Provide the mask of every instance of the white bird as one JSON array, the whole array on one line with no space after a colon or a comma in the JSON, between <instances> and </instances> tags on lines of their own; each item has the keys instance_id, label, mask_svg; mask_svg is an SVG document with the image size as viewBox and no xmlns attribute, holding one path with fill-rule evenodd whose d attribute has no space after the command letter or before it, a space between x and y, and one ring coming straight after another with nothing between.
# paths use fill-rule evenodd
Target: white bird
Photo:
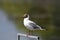
<instances>
[{"instance_id":1,"label":"white bird","mask_svg":"<svg viewBox=\"0 0 60 40\"><path fill-rule=\"evenodd\" d=\"M30 30L46 30L44 29L40 26L38 25L34 22L30 20L29 21L29 16L26 12L26 15L25 13L23 17L24 17L23 23L26 28Z\"/></svg>"}]
</instances>

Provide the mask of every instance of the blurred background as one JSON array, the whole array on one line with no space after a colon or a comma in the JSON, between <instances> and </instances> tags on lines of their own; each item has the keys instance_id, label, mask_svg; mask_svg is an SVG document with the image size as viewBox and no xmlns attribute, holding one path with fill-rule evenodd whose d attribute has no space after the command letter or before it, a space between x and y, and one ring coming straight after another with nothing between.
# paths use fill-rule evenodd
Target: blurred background
<instances>
[{"instance_id":1,"label":"blurred background","mask_svg":"<svg viewBox=\"0 0 60 40\"><path fill-rule=\"evenodd\" d=\"M35 22L39 25L48 30L44 31L34 31L33 34L39 36L40 36L41 40L60 40L60 10L59 12L60 8L60 1L58 0L0 0L0 40L17 40L17 33L22 33L27 34L28 30L28 29L25 28L23 24L23 18L19 18L24 15L25 11L26 12L30 15L30 20L34 21Z\"/></svg>"}]
</instances>

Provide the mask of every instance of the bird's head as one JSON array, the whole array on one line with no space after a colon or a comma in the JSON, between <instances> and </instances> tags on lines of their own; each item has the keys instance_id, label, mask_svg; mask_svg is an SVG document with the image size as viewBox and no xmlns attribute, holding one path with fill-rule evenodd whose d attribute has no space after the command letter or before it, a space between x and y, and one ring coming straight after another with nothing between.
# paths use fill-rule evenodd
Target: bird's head
<instances>
[{"instance_id":1,"label":"bird's head","mask_svg":"<svg viewBox=\"0 0 60 40\"><path fill-rule=\"evenodd\" d=\"M29 16L29 14L25 13L23 16L23 18L28 18Z\"/></svg>"}]
</instances>

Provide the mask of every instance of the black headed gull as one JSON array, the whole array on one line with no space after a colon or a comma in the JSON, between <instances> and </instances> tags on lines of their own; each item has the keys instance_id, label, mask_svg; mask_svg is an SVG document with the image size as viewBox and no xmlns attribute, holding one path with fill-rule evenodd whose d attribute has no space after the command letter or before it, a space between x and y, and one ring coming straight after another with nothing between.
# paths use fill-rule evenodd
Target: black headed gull
<instances>
[{"instance_id":1,"label":"black headed gull","mask_svg":"<svg viewBox=\"0 0 60 40\"><path fill-rule=\"evenodd\" d=\"M24 14L23 18L24 16L24 18L23 22L25 27L30 30L46 30L42 28L40 28L42 27L38 25L34 22L30 20L29 19L29 14L25 13L27 14Z\"/></svg>"}]
</instances>

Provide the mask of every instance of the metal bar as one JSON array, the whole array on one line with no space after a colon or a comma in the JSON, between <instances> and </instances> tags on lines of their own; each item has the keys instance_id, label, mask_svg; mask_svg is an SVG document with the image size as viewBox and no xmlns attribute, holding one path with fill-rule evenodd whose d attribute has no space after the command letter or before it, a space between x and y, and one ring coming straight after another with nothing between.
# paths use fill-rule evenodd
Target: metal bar
<instances>
[{"instance_id":1,"label":"metal bar","mask_svg":"<svg viewBox=\"0 0 60 40\"><path fill-rule=\"evenodd\" d=\"M20 40L20 36L24 36L27 37L28 36L30 38L37 38L35 39L39 40L39 37L38 36L34 36L25 34L18 33L17 35L17 37L18 35L17 40Z\"/></svg>"}]
</instances>

